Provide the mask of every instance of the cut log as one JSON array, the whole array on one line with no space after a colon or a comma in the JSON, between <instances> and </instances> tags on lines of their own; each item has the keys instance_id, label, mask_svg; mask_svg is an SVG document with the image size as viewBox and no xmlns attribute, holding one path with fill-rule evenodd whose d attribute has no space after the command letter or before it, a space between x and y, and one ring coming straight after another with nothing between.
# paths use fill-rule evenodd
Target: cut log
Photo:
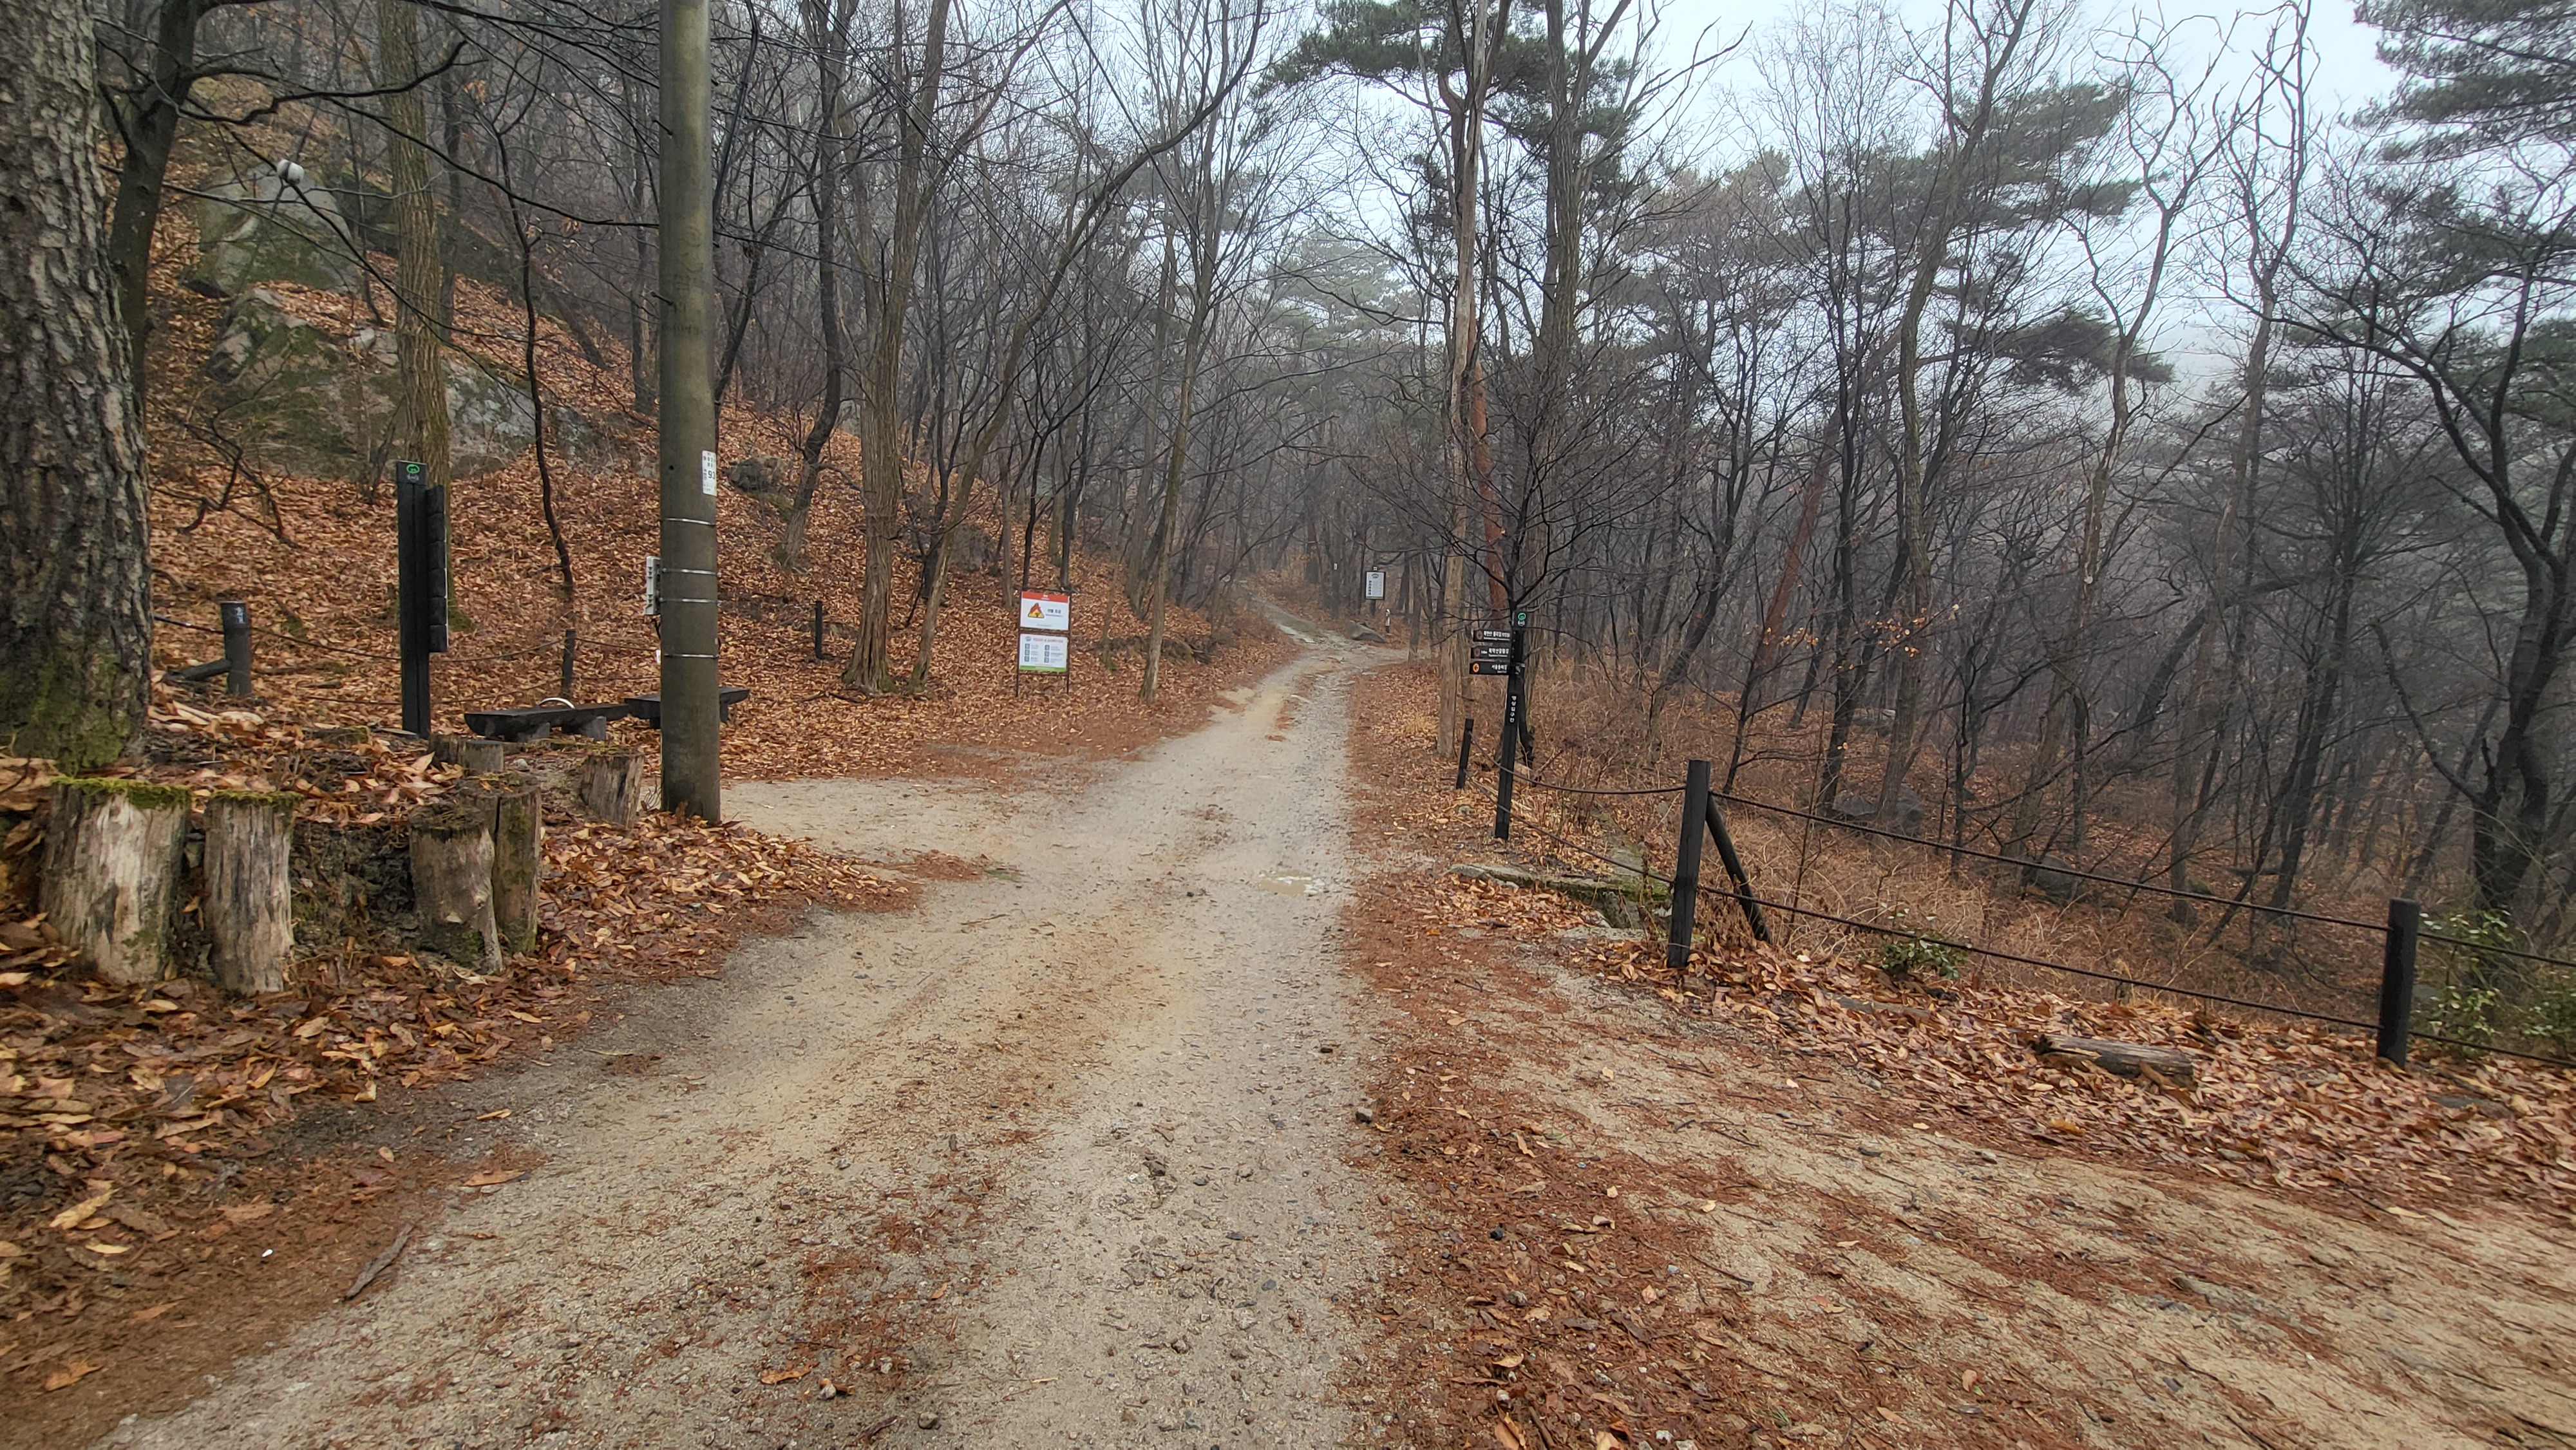
<instances>
[{"instance_id":1,"label":"cut log","mask_svg":"<svg viewBox=\"0 0 2576 1450\"><path fill-rule=\"evenodd\" d=\"M498 774L505 768L506 746L500 741L441 735L434 735L431 742L433 759L439 764L460 764L471 774L481 775Z\"/></svg>"},{"instance_id":2,"label":"cut log","mask_svg":"<svg viewBox=\"0 0 2576 1450\"><path fill-rule=\"evenodd\" d=\"M218 983L230 992L247 995L284 990L294 937L290 865L296 795L286 793L228 791L215 793L207 804L204 858L203 920L212 942L211 964Z\"/></svg>"},{"instance_id":3,"label":"cut log","mask_svg":"<svg viewBox=\"0 0 2576 1450\"><path fill-rule=\"evenodd\" d=\"M171 932L180 895L181 867L192 798L185 788L118 779L78 778L57 781L52 785L40 904L62 939L85 956L102 979L121 984L153 983L169 975Z\"/></svg>"},{"instance_id":4,"label":"cut log","mask_svg":"<svg viewBox=\"0 0 2576 1450\"><path fill-rule=\"evenodd\" d=\"M424 945L486 975L497 975L502 967L501 947L493 899L493 810L490 800L453 795L415 810L408 819L413 889Z\"/></svg>"},{"instance_id":5,"label":"cut log","mask_svg":"<svg viewBox=\"0 0 2576 1450\"><path fill-rule=\"evenodd\" d=\"M2128 1078L2143 1078L2176 1086L2190 1086L2196 1082L2196 1057L2178 1049L2044 1033L2032 1041L2033 1050L2044 1059L2091 1066Z\"/></svg>"},{"instance_id":6,"label":"cut log","mask_svg":"<svg viewBox=\"0 0 2576 1450\"><path fill-rule=\"evenodd\" d=\"M542 870L542 812L538 786L520 775L499 777L488 785L494 813L492 885L496 925L505 950L513 952L533 950L537 939L539 887Z\"/></svg>"},{"instance_id":7,"label":"cut log","mask_svg":"<svg viewBox=\"0 0 2576 1450\"><path fill-rule=\"evenodd\" d=\"M579 793L582 812L590 819L620 826L631 825L644 808L646 776L643 760L634 750L623 748L608 748L586 752L579 771Z\"/></svg>"}]
</instances>

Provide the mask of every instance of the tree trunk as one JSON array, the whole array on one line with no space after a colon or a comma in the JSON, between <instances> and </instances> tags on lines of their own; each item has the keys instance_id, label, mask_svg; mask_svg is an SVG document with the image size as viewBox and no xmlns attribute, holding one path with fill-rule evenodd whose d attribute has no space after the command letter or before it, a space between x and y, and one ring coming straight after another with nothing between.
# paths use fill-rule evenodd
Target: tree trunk
<instances>
[{"instance_id":1,"label":"tree trunk","mask_svg":"<svg viewBox=\"0 0 2576 1450\"><path fill-rule=\"evenodd\" d=\"M833 7L827 21L822 4L808 3L808 23L815 33L818 79L822 91L823 125L815 140L816 154L812 177L819 321L823 345L823 393L801 449L799 473L780 545L781 562L793 571L805 568L805 541L826 447L838 427L844 400L846 354L839 285L839 203L844 175L842 130L846 123L844 60L852 9L845 1ZM746 292L744 311L748 316L751 300Z\"/></svg>"},{"instance_id":2,"label":"tree trunk","mask_svg":"<svg viewBox=\"0 0 2576 1450\"><path fill-rule=\"evenodd\" d=\"M207 804L204 850L203 921L213 941L212 966L217 982L229 992L248 995L284 990L293 944L293 907L289 872L296 796L290 793L229 791L216 793Z\"/></svg>"},{"instance_id":3,"label":"tree trunk","mask_svg":"<svg viewBox=\"0 0 2576 1450\"><path fill-rule=\"evenodd\" d=\"M924 183L925 150L942 79L949 0L930 0L920 76L901 121L888 261L882 276L869 280L874 337L862 384L862 471L864 502L864 577L857 640L843 676L845 684L874 694L890 684L892 574L898 550L903 464L896 440L904 325L927 198Z\"/></svg>"},{"instance_id":4,"label":"tree trunk","mask_svg":"<svg viewBox=\"0 0 2576 1450\"><path fill-rule=\"evenodd\" d=\"M0 108L0 214L12 218L0 246L0 328L9 339L0 385L0 738L15 755L54 758L68 771L112 761L136 737L145 715L152 645L142 430L133 389L130 346L105 254L96 138L93 18L85 6L0 6L0 69L10 97Z\"/></svg>"},{"instance_id":5,"label":"tree trunk","mask_svg":"<svg viewBox=\"0 0 2576 1450\"><path fill-rule=\"evenodd\" d=\"M452 796L414 810L408 821L414 895L423 945L485 975L497 975L502 967L501 945L493 898L493 813L489 801Z\"/></svg>"},{"instance_id":6,"label":"tree trunk","mask_svg":"<svg viewBox=\"0 0 2576 1450\"><path fill-rule=\"evenodd\" d=\"M39 904L63 940L88 959L101 979L121 985L159 981L169 974L170 935L180 901L182 856L190 813L190 795L184 788L112 779L59 780L52 788Z\"/></svg>"},{"instance_id":7,"label":"tree trunk","mask_svg":"<svg viewBox=\"0 0 2576 1450\"><path fill-rule=\"evenodd\" d=\"M167 168L181 116L195 81L195 31L208 0L161 0L151 54L130 97L114 108L125 149L119 164L108 239L108 262L115 275L134 375L140 390L149 329L148 274L152 242L163 200Z\"/></svg>"},{"instance_id":8,"label":"tree trunk","mask_svg":"<svg viewBox=\"0 0 2576 1450\"><path fill-rule=\"evenodd\" d=\"M395 446L423 464L431 485L451 481L448 402L438 311L445 273L424 137L425 109L417 81L419 66L415 7L407 0L378 0L378 84L405 88L383 100L397 250L395 293L398 388L391 438Z\"/></svg>"}]
</instances>

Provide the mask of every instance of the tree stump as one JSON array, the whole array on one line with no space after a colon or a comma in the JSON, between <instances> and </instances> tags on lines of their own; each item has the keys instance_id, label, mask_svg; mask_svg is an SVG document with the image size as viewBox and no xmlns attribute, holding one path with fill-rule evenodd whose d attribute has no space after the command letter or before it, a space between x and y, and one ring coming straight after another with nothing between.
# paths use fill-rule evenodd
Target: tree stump
<instances>
[{"instance_id":1,"label":"tree stump","mask_svg":"<svg viewBox=\"0 0 2576 1450\"><path fill-rule=\"evenodd\" d=\"M171 927L180 896L182 858L190 812L190 793L184 788L117 779L81 778L56 781L52 787L40 904L62 939L87 957L100 977L119 984L147 984L168 976Z\"/></svg>"},{"instance_id":2,"label":"tree stump","mask_svg":"<svg viewBox=\"0 0 2576 1450\"><path fill-rule=\"evenodd\" d=\"M422 923L422 944L484 974L497 976L502 966L501 946L493 899L493 809L490 800L460 795L425 804L408 817L414 902Z\"/></svg>"},{"instance_id":3,"label":"tree stump","mask_svg":"<svg viewBox=\"0 0 2576 1450\"><path fill-rule=\"evenodd\" d=\"M522 776L511 775L486 784L493 811L492 891L497 929L506 951L532 951L537 939L539 886L542 870L542 812L538 787Z\"/></svg>"},{"instance_id":4,"label":"tree stump","mask_svg":"<svg viewBox=\"0 0 2576 1450\"><path fill-rule=\"evenodd\" d=\"M631 825L643 809L645 780L644 761L633 750L620 747L589 751L583 758L579 773L579 792L582 811L589 819L620 826Z\"/></svg>"},{"instance_id":5,"label":"tree stump","mask_svg":"<svg viewBox=\"0 0 2576 1450\"><path fill-rule=\"evenodd\" d=\"M505 767L506 749L504 742L446 735L433 735L431 743L433 761L442 764L460 764L472 775L490 775L500 773Z\"/></svg>"},{"instance_id":6,"label":"tree stump","mask_svg":"<svg viewBox=\"0 0 2576 1450\"><path fill-rule=\"evenodd\" d=\"M290 863L296 795L228 790L213 795L207 806L204 857L203 922L213 942L212 965L218 983L230 992L247 995L283 990L294 939Z\"/></svg>"}]
</instances>

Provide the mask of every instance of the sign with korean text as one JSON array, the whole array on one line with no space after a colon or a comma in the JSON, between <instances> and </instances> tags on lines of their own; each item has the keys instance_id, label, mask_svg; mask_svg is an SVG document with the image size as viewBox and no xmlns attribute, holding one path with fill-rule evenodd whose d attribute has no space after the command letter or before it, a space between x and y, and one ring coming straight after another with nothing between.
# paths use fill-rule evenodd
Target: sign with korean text
<instances>
[{"instance_id":1,"label":"sign with korean text","mask_svg":"<svg viewBox=\"0 0 2576 1450\"><path fill-rule=\"evenodd\" d=\"M1025 631L1043 631L1066 632L1070 630L1070 600L1068 595L1032 592L1021 595L1019 615L1020 628Z\"/></svg>"},{"instance_id":2,"label":"sign with korean text","mask_svg":"<svg viewBox=\"0 0 2576 1450\"><path fill-rule=\"evenodd\" d=\"M1385 599L1386 577L1383 571L1372 570L1366 572L1364 578L1364 597L1369 600L1381 600Z\"/></svg>"},{"instance_id":3,"label":"sign with korean text","mask_svg":"<svg viewBox=\"0 0 2576 1450\"><path fill-rule=\"evenodd\" d=\"M1068 640L1064 635L1023 632L1019 637L1018 667L1022 672L1063 673L1067 670Z\"/></svg>"}]
</instances>

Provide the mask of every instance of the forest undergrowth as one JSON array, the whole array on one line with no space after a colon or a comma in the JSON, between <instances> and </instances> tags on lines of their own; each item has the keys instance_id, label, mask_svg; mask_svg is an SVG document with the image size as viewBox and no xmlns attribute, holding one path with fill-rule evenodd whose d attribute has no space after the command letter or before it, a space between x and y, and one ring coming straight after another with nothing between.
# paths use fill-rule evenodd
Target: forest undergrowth
<instances>
[{"instance_id":1,"label":"forest undergrowth","mask_svg":"<svg viewBox=\"0 0 2576 1450\"><path fill-rule=\"evenodd\" d=\"M1730 821L1757 893L1924 934L1889 936L1772 913L1773 944L1754 942L1711 851L1703 866L1699 946L1687 971L1669 969L1659 936L1607 940L1584 950L1583 969L1660 997L1673 1011L1830 1056L1868 1074L1894 1098L2050 1149L2112 1156L2276 1187L2343 1194L2412 1214L2399 1200L2509 1200L2576 1224L2576 1074L2501 1056L2421 1050L2409 1071L2380 1064L2368 1034L1947 951L1928 964L1889 945L1949 938L2208 991L2249 988L2369 1011L2357 980L2283 992L2281 979L2216 946L2186 960L2156 953L2177 928L2144 912L2086 903L2063 906L1924 861L1935 853L1819 828L1795 834L1740 811ZM1650 872L1672 869L1670 798L1519 796L1511 843L1493 841L1491 774L1480 767L1462 793L1437 754L1429 670L1410 666L1407 693L1377 729L1405 751L1400 820L1453 862L1513 858L1567 874L1608 875L1604 860L1643 857ZM2041 1033L2177 1047L2199 1060L2198 1086L2141 1082L2031 1050ZM1543 932L1558 928L1562 899L1485 881L1448 879L1434 923ZM1561 722L1542 738L1541 766L1563 783L1611 778L1568 742L1604 737ZM1784 780L1748 774L1747 795L1790 801ZM1534 893L1552 905L1533 923L1517 920Z\"/></svg>"}]
</instances>

